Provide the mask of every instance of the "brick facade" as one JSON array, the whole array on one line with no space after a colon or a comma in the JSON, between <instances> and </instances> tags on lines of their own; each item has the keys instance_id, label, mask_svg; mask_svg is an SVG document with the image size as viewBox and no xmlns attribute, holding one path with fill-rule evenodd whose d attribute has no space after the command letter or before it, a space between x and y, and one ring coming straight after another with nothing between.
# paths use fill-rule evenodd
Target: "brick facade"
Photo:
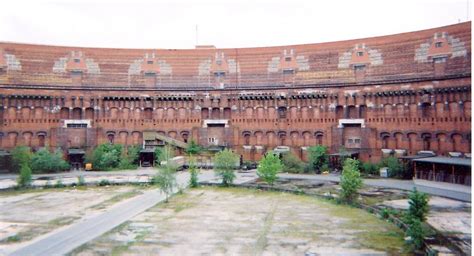
<instances>
[{"instance_id":1,"label":"brick facade","mask_svg":"<svg viewBox=\"0 0 474 256\"><path fill-rule=\"evenodd\" d=\"M405 149L409 155L421 150L431 150L443 156L452 151L470 153L471 133L471 22L427 30L388 36L328 43L265 48L170 50L137 50L60 47L6 43L0 43L0 149L9 149L18 145L89 149L100 143L111 141L128 145L143 143L143 132L154 131L182 141L193 139L204 145L229 146L249 160L258 160L264 152L280 145L289 146L294 153L305 159L304 147L319 144L328 145L333 153L341 146L360 152L360 159L376 161L381 158L382 149Z\"/></svg>"}]
</instances>

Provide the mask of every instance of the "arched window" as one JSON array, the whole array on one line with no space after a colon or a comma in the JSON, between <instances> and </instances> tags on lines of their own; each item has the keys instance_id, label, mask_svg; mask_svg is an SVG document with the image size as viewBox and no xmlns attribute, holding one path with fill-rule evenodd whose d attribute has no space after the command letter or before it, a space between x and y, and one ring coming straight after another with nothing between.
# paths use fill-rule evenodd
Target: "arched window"
<instances>
[{"instance_id":1,"label":"arched window","mask_svg":"<svg viewBox=\"0 0 474 256\"><path fill-rule=\"evenodd\" d=\"M315 136L316 138L316 144L318 145L322 145L323 143L323 133L321 132L316 132Z\"/></svg>"},{"instance_id":2,"label":"arched window","mask_svg":"<svg viewBox=\"0 0 474 256\"><path fill-rule=\"evenodd\" d=\"M107 137L110 144L114 144L114 134L108 134Z\"/></svg>"},{"instance_id":3,"label":"arched window","mask_svg":"<svg viewBox=\"0 0 474 256\"><path fill-rule=\"evenodd\" d=\"M382 140L382 147L383 149L387 149L389 146L389 137L390 139L389 135L383 135Z\"/></svg>"},{"instance_id":4,"label":"arched window","mask_svg":"<svg viewBox=\"0 0 474 256\"><path fill-rule=\"evenodd\" d=\"M45 134L39 134L38 137L38 146L41 147L45 147Z\"/></svg>"},{"instance_id":5,"label":"arched window","mask_svg":"<svg viewBox=\"0 0 474 256\"><path fill-rule=\"evenodd\" d=\"M424 134L422 134L423 148L423 150L431 150L431 135L426 133Z\"/></svg>"},{"instance_id":6,"label":"arched window","mask_svg":"<svg viewBox=\"0 0 474 256\"><path fill-rule=\"evenodd\" d=\"M242 136L244 136L244 145L250 145L250 133L246 133Z\"/></svg>"},{"instance_id":7,"label":"arched window","mask_svg":"<svg viewBox=\"0 0 474 256\"><path fill-rule=\"evenodd\" d=\"M287 108L285 107L279 107L278 110L278 114L279 118L286 118L287 116L286 111L287 113Z\"/></svg>"}]
</instances>

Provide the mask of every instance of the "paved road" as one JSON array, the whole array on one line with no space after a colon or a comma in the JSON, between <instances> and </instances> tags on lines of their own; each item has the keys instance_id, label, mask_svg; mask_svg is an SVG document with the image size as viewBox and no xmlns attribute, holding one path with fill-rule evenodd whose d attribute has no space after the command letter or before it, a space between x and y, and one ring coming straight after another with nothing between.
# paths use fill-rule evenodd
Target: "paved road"
<instances>
[{"instance_id":1,"label":"paved road","mask_svg":"<svg viewBox=\"0 0 474 256\"><path fill-rule=\"evenodd\" d=\"M44 177L60 177L62 178L82 176L133 176L146 175L153 175L157 173L157 169L150 167L148 168L140 168L136 170L132 170L110 171L74 171L59 173L42 174L38 174L32 175L33 179L36 179ZM11 179L17 180L18 174L0 174L0 180Z\"/></svg>"},{"instance_id":2,"label":"paved road","mask_svg":"<svg viewBox=\"0 0 474 256\"><path fill-rule=\"evenodd\" d=\"M413 190L414 186L419 191L433 195L464 201L471 202L471 187L439 182L433 182L421 180L407 180L385 179L364 179L364 184L371 186L390 188L404 190ZM279 178L300 179L306 179L322 181L328 181L339 182L341 176L337 175L315 175L293 174L279 174Z\"/></svg>"}]
</instances>

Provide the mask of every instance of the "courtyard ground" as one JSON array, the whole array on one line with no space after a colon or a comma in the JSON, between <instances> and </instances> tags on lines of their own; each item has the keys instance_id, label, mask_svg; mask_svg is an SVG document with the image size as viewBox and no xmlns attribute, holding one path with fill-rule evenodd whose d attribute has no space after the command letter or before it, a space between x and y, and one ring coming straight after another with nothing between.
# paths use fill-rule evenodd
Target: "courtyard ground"
<instances>
[{"instance_id":1,"label":"courtyard ground","mask_svg":"<svg viewBox=\"0 0 474 256\"><path fill-rule=\"evenodd\" d=\"M34 189L18 191L13 190L1 191L0 196L0 255L25 246L34 241L39 237L44 237L71 226L78 225L83 221L106 212L123 201L133 200L148 189L144 186L121 185L123 186L112 186L81 188ZM427 222L441 233L448 237L466 252L471 252L471 230L470 226L471 214L471 203L458 201L436 196L431 196L430 203L430 214ZM364 204L380 207L388 207L401 210L407 207L407 197L408 191L392 188L388 185L384 187L374 186L376 182L384 185L392 181L382 179L369 181L373 182L362 188L360 192L360 199ZM276 186L287 189L300 190L323 195L331 194L337 196L340 189L336 181L337 177L332 177L317 175L287 175L281 174ZM83 173L87 183L97 184L104 180L114 183L132 183L145 184L156 171L152 169L143 169L132 172L111 172ZM70 185L78 181L78 173L66 173L62 174L40 175L35 177L34 186L55 185L60 179L63 184ZM237 173L236 182L240 184L256 184L256 176L254 171L243 173ZM215 177L213 171L205 170L200 173L200 180L210 183L219 183L220 179ZM4 177L0 181L0 187L7 188L14 184L14 177ZM133 223L130 229L142 233L141 224L136 228ZM410 181L396 182L390 185L401 183L411 186ZM251 204L244 207L251 209L255 205ZM118 249L112 249L120 251L123 246L128 247L127 243ZM261 205L257 199L256 204ZM111 248L106 247L105 252Z\"/></svg>"},{"instance_id":2,"label":"courtyard ground","mask_svg":"<svg viewBox=\"0 0 474 256\"><path fill-rule=\"evenodd\" d=\"M33 239L40 236L54 231L60 229L65 226L72 224L81 219L85 219L106 212L110 207L119 202L141 194L147 189L146 187L132 186L105 186L89 188L85 187L75 188L68 188L33 190L11 191L0 193L0 240L0 255L4 255L9 252L24 245Z\"/></svg>"},{"instance_id":3,"label":"courtyard ground","mask_svg":"<svg viewBox=\"0 0 474 256\"><path fill-rule=\"evenodd\" d=\"M71 255L237 255L304 255L313 253L317 255L403 255L403 233L396 226L360 209L334 204L323 200L310 197L277 192L264 192L255 190L236 188L209 188L189 189L183 194L174 196L169 203L159 205L133 218L126 223L96 239L75 250Z\"/></svg>"}]
</instances>

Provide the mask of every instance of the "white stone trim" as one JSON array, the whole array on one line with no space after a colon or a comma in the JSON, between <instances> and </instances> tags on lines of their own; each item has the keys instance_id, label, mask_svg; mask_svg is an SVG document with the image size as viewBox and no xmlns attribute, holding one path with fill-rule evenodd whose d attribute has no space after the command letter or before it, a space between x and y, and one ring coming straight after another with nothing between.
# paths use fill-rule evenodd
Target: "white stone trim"
<instances>
[{"instance_id":1,"label":"white stone trim","mask_svg":"<svg viewBox=\"0 0 474 256\"><path fill-rule=\"evenodd\" d=\"M363 119L339 119L338 129L339 128L343 128L345 124L360 124L361 126L361 128L365 128L365 120Z\"/></svg>"},{"instance_id":2,"label":"white stone trim","mask_svg":"<svg viewBox=\"0 0 474 256\"><path fill-rule=\"evenodd\" d=\"M81 119L77 120L73 119L68 119L64 120L63 128L67 128L67 125L70 124L87 124L87 128L91 128L91 120L89 119Z\"/></svg>"},{"instance_id":3,"label":"white stone trim","mask_svg":"<svg viewBox=\"0 0 474 256\"><path fill-rule=\"evenodd\" d=\"M229 127L228 122L230 120L226 119L205 119L203 122L203 128L207 128L208 126L208 124L224 124L224 127Z\"/></svg>"}]
</instances>

